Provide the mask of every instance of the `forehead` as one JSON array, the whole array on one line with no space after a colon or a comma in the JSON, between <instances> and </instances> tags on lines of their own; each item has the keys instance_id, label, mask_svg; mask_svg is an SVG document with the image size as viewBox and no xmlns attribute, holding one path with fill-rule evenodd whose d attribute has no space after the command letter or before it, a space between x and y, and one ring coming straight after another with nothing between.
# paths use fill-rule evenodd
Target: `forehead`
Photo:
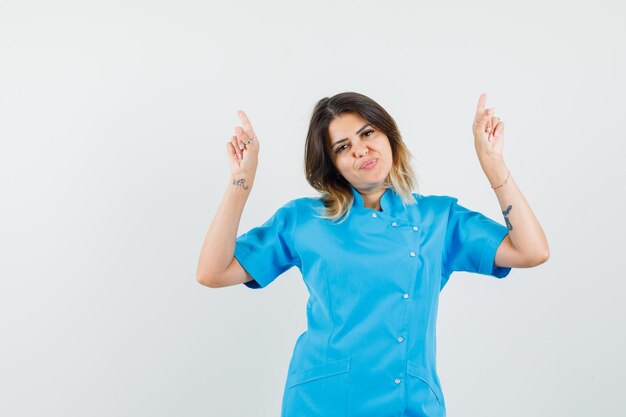
<instances>
[{"instance_id":1,"label":"forehead","mask_svg":"<svg viewBox=\"0 0 626 417\"><path fill-rule=\"evenodd\" d=\"M338 139L342 139L354 135L359 128L368 123L368 122L356 113L345 113L334 118L330 123L328 128L329 132L329 138L331 142Z\"/></svg>"}]
</instances>

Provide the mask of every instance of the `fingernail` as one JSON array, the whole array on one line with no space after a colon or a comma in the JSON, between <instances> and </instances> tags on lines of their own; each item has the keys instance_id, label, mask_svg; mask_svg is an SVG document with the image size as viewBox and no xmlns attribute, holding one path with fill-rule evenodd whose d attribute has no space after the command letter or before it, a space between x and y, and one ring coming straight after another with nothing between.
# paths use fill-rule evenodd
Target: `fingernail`
<instances>
[{"instance_id":1,"label":"fingernail","mask_svg":"<svg viewBox=\"0 0 626 417\"><path fill-rule=\"evenodd\" d=\"M244 144L241 142L239 142L239 145L240 149L244 149Z\"/></svg>"}]
</instances>

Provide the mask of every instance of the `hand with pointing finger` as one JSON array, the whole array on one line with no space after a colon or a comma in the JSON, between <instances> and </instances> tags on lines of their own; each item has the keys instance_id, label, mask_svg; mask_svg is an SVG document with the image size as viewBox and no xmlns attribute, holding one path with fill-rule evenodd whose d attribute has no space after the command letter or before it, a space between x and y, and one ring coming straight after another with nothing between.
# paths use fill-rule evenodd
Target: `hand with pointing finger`
<instances>
[{"instance_id":1,"label":"hand with pointing finger","mask_svg":"<svg viewBox=\"0 0 626 417\"><path fill-rule=\"evenodd\" d=\"M259 145L258 137L255 134L250 121L243 110L238 110L238 114L243 126L235 126L235 133L226 144L228 158L233 184L239 185L246 190L253 181L256 173L258 161Z\"/></svg>"},{"instance_id":2,"label":"hand with pointing finger","mask_svg":"<svg viewBox=\"0 0 626 417\"><path fill-rule=\"evenodd\" d=\"M473 130L475 149L482 168L493 189L498 189L508 182L510 175L510 171L505 164L503 154L504 128L504 124L499 118L494 116L494 112L495 108L485 109L487 95L484 93L480 95L477 106L473 126Z\"/></svg>"},{"instance_id":3,"label":"hand with pointing finger","mask_svg":"<svg viewBox=\"0 0 626 417\"><path fill-rule=\"evenodd\" d=\"M485 109L487 95L483 92L479 98L476 110L473 126L474 143L478 157L481 162L486 158L503 157L504 123L499 118L494 116L495 108Z\"/></svg>"}]
</instances>

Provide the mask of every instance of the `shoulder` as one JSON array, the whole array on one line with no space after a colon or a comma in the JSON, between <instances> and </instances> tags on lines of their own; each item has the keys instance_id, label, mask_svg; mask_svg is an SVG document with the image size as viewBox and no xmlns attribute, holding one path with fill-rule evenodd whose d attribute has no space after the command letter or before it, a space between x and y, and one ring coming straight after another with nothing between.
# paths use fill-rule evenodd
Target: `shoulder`
<instances>
[{"instance_id":1,"label":"shoulder","mask_svg":"<svg viewBox=\"0 0 626 417\"><path fill-rule=\"evenodd\" d=\"M413 195L418 205L422 211L431 212L431 211L438 212L448 212L451 206L456 203L458 199L454 197L446 195L425 195L418 193L413 192Z\"/></svg>"},{"instance_id":2,"label":"shoulder","mask_svg":"<svg viewBox=\"0 0 626 417\"><path fill-rule=\"evenodd\" d=\"M311 212L315 212L324 207L324 204L320 197L302 197L291 200L286 204L302 213Z\"/></svg>"},{"instance_id":3,"label":"shoulder","mask_svg":"<svg viewBox=\"0 0 626 417\"><path fill-rule=\"evenodd\" d=\"M323 207L323 203L320 198L310 197L301 197L299 198L291 199L278 208L276 214L283 216L304 217L312 213L317 212Z\"/></svg>"}]
</instances>

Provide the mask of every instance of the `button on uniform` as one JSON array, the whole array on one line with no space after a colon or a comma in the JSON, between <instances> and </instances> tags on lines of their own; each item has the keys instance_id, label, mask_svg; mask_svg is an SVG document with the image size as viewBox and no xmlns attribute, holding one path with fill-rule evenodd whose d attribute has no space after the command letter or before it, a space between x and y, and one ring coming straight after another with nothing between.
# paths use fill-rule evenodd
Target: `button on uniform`
<instances>
[{"instance_id":1,"label":"button on uniform","mask_svg":"<svg viewBox=\"0 0 626 417\"><path fill-rule=\"evenodd\" d=\"M415 257L416 255L417 254L413 251L411 251L410 254L411 257Z\"/></svg>"},{"instance_id":2,"label":"button on uniform","mask_svg":"<svg viewBox=\"0 0 626 417\"><path fill-rule=\"evenodd\" d=\"M399 226L398 225L398 223L394 221L393 223L392 221L392 226L395 227Z\"/></svg>"},{"instance_id":3,"label":"button on uniform","mask_svg":"<svg viewBox=\"0 0 626 417\"><path fill-rule=\"evenodd\" d=\"M404 341L403 337L399 337L398 336L397 341L400 343Z\"/></svg>"},{"instance_id":4,"label":"button on uniform","mask_svg":"<svg viewBox=\"0 0 626 417\"><path fill-rule=\"evenodd\" d=\"M418 231L419 227L418 229L418 226L414 226L412 227L413 231Z\"/></svg>"},{"instance_id":5,"label":"button on uniform","mask_svg":"<svg viewBox=\"0 0 626 417\"><path fill-rule=\"evenodd\" d=\"M409 294L405 293L403 296L404 299L408 299L409 298Z\"/></svg>"},{"instance_id":6,"label":"button on uniform","mask_svg":"<svg viewBox=\"0 0 626 417\"><path fill-rule=\"evenodd\" d=\"M377 218L378 217L376 213L372 213L371 215L373 218Z\"/></svg>"},{"instance_id":7,"label":"button on uniform","mask_svg":"<svg viewBox=\"0 0 626 417\"><path fill-rule=\"evenodd\" d=\"M395 384L400 384L401 382L401 380L399 379L395 379Z\"/></svg>"}]
</instances>

